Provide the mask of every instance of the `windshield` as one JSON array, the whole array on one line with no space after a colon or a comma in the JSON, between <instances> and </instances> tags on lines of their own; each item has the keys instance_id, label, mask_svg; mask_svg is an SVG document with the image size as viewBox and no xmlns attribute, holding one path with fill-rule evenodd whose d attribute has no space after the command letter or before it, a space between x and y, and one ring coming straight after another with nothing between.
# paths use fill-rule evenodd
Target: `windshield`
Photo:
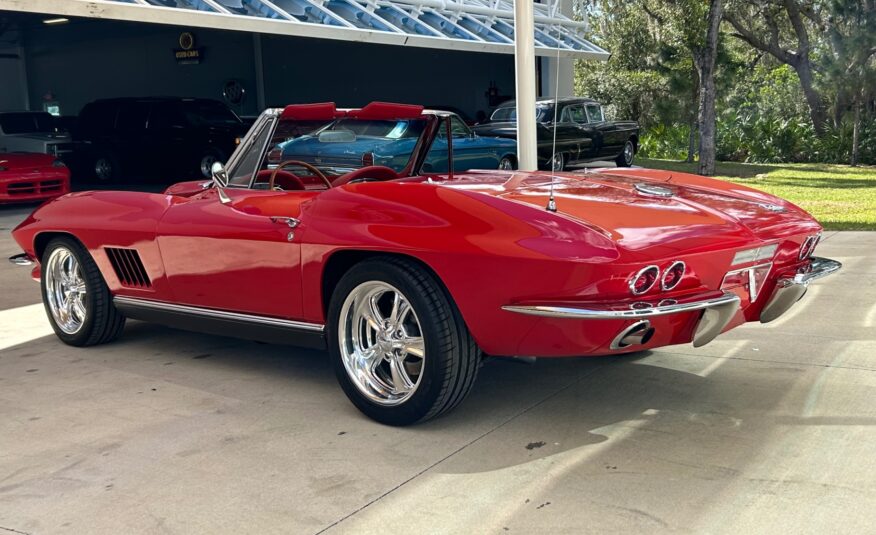
<instances>
[{"instance_id":1,"label":"windshield","mask_svg":"<svg viewBox=\"0 0 876 535\"><path fill-rule=\"evenodd\" d=\"M197 125L207 125L216 126L229 125L236 126L241 124L241 120L226 106L220 102L208 100L187 100L182 103L183 112L190 124Z\"/></svg>"},{"instance_id":2,"label":"windshield","mask_svg":"<svg viewBox=\"0 0 876 535\"><path fill-rule=\"evenodd\" d=\"M352 118L344 118L314 127L313 122L281 120L271 143L272 148L268 153L268 165L274 165L286 160L298 160L306 162L329 174L341 174L370 165L384 166L400 172L407 167L417 143L425 128L425 119L401 120L363 120Z\"/></svg>"},{"instance_id":3,"label":"windshield","mask_svg":"<svg viewBox=\"0 0 876 535\"><path fill-rule=\"evenodd\" d=\"M24 112L20 113L6 113L0 114L0 127L5 134L47 133L55 132L57 128L56 119L46 112Z\"/></svg>"},{"instance_id":4,"label":"windshield","mask_svg":"<svg viewBox=\"0 0 876 535\"><path fill-rule=\"evenodd\" d=\"M490 120L493 122L514 122L517 120L516 107L503 107L495 110L491 116ZM536 120L539 122L544 122L552 119L551 112L551 107L547 105L536 105Z\"/></svg>"}]
</instances>

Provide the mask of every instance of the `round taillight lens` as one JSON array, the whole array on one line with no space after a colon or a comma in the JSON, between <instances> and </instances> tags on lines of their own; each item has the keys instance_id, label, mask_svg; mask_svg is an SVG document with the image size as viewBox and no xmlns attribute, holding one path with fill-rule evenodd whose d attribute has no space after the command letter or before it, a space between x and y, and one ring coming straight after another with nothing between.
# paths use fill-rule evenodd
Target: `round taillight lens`
<instances>
[{"instance_id":1,"label":"round taillight lens","mask_svg":"<svg viewBox=\"0 0 876 535\"><path fill-rule=\"evenodd\" d=\"M683 261L677 261L672 263L668 269L664 273L661 282L661 288L664 290L671 290L679 284L685 272L686 267Z\"/></svg>"},{"instance_id":2,"label":"round taillight lens","mask_svg":"<svg viewBox=\"0 0 876 535\"><path fill-rule=\"evenodd\" d=\"M635 295L639 295L644 293L651 289L659 278L659 268L656 266L648 266L636 273L630 280L629 285L631 292Z\"/></svg>"}]
</instances>

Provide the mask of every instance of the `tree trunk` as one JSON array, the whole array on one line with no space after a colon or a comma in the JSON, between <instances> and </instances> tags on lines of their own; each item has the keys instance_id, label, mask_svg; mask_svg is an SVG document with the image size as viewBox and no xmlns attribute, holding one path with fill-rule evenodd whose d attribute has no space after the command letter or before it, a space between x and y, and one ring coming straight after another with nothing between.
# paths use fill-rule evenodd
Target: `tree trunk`
<instances>
[{"instance_id":1,"label":"tree trunk","mask_svg":"<svg viewBox=\"0 0 876 535\"><path fill-rule=\"evenodd\" d=\"M694 162L697 148L696 144L698 131L699 99L699 74L696 66L693 67L692 77L694 81L691 96L691 109L689 113L689 132L688 149L686 161L688 163Z\"/></svg>"},{"instance_id":2,"label":"tree trunk","mask_svg":"<svg viewBox=\"0 0 876 535\"><path fill-rule=\"evenodd\" d=\"M700 83L700 142L698 174L711 177L715 172L716 144L716 104L717 90L714 75L720 24L723 14L723 0L711 0L708 18L708 24L705 44L700 53L696 54L695 61L698 67Z\"/></svg>"},{"instance_id":3,"label":"tree trunk","mask_svg":"<svg viewBox=\"0 0 876 535\"><path fill-rule=\"evenodd\" d=\"M791 65L795 70L801 83L801 87L805 97L810 112L810 116L815 132L819 137L823 136L826 130L825 126L827 119L823 103L820 94L814 89L813 75L811 65L808 58L799 58L801 59Z\"/></svg>"},{"instance_id":4,"label":"tree trunk","mask_svg":"<svg viewBox=\"0 0 876 535\"><path fill-rule=\"evenodd\" d=\"M861 95L855 99L855 107L852 145L851 160L850 164L854 167L858 165L859 161L860 135L862 116L861 112L863 95Z\"/></svg>"}]
</instances>

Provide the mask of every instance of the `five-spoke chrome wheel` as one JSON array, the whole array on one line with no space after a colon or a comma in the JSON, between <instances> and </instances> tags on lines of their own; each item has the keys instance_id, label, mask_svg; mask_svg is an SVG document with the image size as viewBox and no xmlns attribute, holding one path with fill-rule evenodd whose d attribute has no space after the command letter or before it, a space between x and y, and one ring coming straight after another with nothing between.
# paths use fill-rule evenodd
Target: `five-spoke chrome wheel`
<instances>
[{"instance_id":1,"label":"five-spoke chrome wheel","mask_svg":"<svg viewBox=\"0 0 876 535\"><path fill-rule=\"evenodd\" d=\"M426 355L423 334L417 315L410 302L396 287L381 281L370 281L361 284L351 291L342 306L339 321L338 337L342 360L349 377L362 394L374 402L383 405L396 405L404 402L414 394L422 379Z\"/></svg>"},{"instance_id":2,"label":"five-spoke chrome wheel","mask_svg":"<svg viewBox=\"0 0 876 535\"><path fill-rule=\"evenodd\" d=\"M86 299L87 287L78 260L68 248L58 247L52 251L44 268L46 302L58 328L68 334L76 334L82 327L87 317Z\"/></svg>"},{"instance_id":3,"label":"five-spoke chrome wheel","mask_svg":"<svg viewBox=\"0 0 876 535\"><path fill-rule=\"evenodd\" d=\"M550 170L557 172L563 171L565 167L565 158L563 153L557 153L554 154L549 163Z\"/></svg>"}]
</instances>

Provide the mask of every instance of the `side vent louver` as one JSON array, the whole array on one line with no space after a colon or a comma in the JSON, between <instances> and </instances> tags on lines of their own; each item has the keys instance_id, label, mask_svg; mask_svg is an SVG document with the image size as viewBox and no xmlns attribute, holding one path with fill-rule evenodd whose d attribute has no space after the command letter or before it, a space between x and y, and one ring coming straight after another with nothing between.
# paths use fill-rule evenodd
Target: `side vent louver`
<instances>
[{"instance_id":1,"label":"side vent louver","mask_svg":"<svg viewBox=\"0 0 876 535\"><path fill-rule=\"evenodd\" d=\"M147 274L143 264L137 251L133 249L111 248L104 248L118 278L124 286L140 288L147 288L151 287L151 282Z\"/></svg>"}]
</instances>

